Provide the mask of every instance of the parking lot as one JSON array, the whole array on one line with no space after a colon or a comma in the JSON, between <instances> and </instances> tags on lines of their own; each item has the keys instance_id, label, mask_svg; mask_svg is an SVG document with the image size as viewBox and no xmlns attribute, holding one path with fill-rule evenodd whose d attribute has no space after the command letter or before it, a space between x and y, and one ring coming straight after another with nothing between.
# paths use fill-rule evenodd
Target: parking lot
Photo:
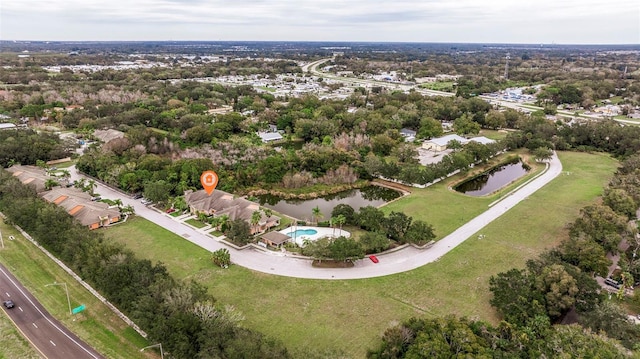
<instances>
[{"instance_id":1,"label":"parking lot","mask_svg":"<svg viewBox=\"0 0 640 359\"><path fill-rule=\"evenodd\" d=\"M438 152L422 148L418 148L418 158L421 165L426 165L438 163L443 160L441 159L453 151L449 149L442 151Z\"/></svg>"}]
</instances>

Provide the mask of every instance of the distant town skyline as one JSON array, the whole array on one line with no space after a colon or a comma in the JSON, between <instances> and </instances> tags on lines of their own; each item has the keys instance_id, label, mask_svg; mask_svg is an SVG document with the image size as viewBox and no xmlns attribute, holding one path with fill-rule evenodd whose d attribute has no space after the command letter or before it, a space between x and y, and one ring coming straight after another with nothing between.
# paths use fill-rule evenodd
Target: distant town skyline
<instances>
[{"instance_id":1,"label":"distant town skyline","mask_svg":"<svg viewBox=\"0 0 640 359\"><path fill-rule=\"evenodd\" d=\"M150 41L178 40L239 41L335 41L511 43L604 44L640 44L640 0L613 0L606 2L599 0L483 0L400 0L392 1L370 0L316 0L112 0L108 2L96 0L3 0L0 6L0 40L82 41Z\"/></svg>"}]
</instances>

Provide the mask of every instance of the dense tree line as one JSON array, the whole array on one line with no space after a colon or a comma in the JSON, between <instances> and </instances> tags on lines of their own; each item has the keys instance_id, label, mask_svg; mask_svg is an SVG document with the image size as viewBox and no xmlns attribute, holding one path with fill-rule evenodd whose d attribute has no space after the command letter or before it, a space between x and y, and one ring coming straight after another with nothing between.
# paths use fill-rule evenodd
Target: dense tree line
<instances>
[{"instance_id":1,"label":"dense tree line","mask_svg":"<svg viewBox=\"0 0 640 359\"><path fill-rule=\"evenodd\" d=\"M628 320L625 310L608 298L605 291L594 279L595 275L608 276L611 263L606 253L620 254L619 266L623 269L612 278L621 284L617 295L623 297L625 290L638 282L640 262L637 255L640 244L636 236L638 226L629 220L635 219L639 207L640 157L636 154L638 147L625 147L636 141L639 129L611 123L593 123L569 126L534 117L520 123L522 133L510 135L505 142L508 147L527 147L531 149L545 147L574 148L607 151L626 159L605 189L602 203L589 205L582 209L578 218L568 225L568 237L556 248L545 252L536 259L528 261L524 269L512 269L490 278L491 303L504 320L497 327L463 318L413 319L401 325L388 329L383 336L381 346L368 354L372 358L408 358L461 356L486 357L553 357L566 352L578 357L626 357L631 354L623 348L639 350L640 328ZM579 325L557 325L570 312L575 312ZM602 337L591 333L602 333L608 337ZM619 246L624 240L628 246ZM631 300L638 301L638 294Z\"/></svg>"},{"instance_id":2,"label":"dense tree line","mask_svg":"<svg viewBox=\"0 0 640 359\"><path fill-rule=\"evenodd\" d=\"M164 265L136 258L131 251L104 241L100 233L89 230L77 223L62 209L37 197L32 188L22 184L5 171L0 171L0 208L8 219L28 232L41 244L69 266L148 333L148 339L153 342L162 342L164 348L175 358L288 358L289 354L282 344L238 325L239 313L218 303L202 286L195 282L179 282L169 275Z\"/></svg>"},{"instance_id":3,"label":"dense tree line","mask_svg":"<svg viewBox=\"0 0 640 359\"><path fill-rule=\"evenodd\" d=\"M35 165L38 160L45 161L53 160L63 158L71 155L75 147L75 143L69 141L61 140L58 135L45 133L38 133L32 130L21 130L10 130L0 131L0 167L7 167L13 164Z\"/></svg>"},{"instance_id":4,"label":"dense tree line","mask_svg":"<svg viewBox=\"0 0 640 359\"><path fill-rule=\"evenodd\" d=\"M628 352L613 340L585 329L577 325L553 326L543 318L539 318L528 327L524 328L512 325L505 321L496 326L480 321L448 316L443 318L425 319L411 319L397 326L387 329L378 348L369 351L366 357L380 359L403 358L550 358L629 358Z\"/></svg>"}]
</instances>

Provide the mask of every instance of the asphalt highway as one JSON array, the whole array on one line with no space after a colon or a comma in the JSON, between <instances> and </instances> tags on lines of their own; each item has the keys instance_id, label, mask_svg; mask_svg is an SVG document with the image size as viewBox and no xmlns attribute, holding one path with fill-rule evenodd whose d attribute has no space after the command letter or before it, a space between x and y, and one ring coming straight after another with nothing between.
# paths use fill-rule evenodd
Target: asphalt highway
<instances>
[{"instance_id":1,"label":"asphalt highway","mask_svg":"<svg viewBox=\"0 0 640 359\"><path fill-rule=\"evenodd\" d=\"M50 359L78 359L83 358L96 359L104 357L80 339L49 314L28 290L20 284L18 280L0 263L0 297L3 301L12 300L16 306L12 309L2 308L10 319L22 334L40 353L44 357Z\"/></svg>"}]
</instances>

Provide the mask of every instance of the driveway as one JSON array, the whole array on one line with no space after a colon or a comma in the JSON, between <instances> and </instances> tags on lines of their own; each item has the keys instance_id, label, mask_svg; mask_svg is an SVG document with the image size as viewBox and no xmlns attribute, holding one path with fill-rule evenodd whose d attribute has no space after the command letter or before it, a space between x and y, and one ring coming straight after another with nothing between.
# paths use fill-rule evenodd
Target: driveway
<instances>
[{"instance_id":1,"label":"driveway","mask_svg":"<svg viewBox=\"0 0 640 359\"><path fill-rule=\"evenodd\" d=\"M213 251L223 248L228 248L233 263L255 271L283 276L313 279L355 279L379 277L409 271L435 261L475 234L484 227L558 176L562 171L562 165L555 152L546 171L494 204L485 211L436 243L429 249L422 250L411 247L395 252L377 256L380 261L376 264L367 259L357 261L354 267L345 269L333 268L312 268L310 259L302 259L289 256L284 253L258 250L254 249L236 250L176 220L168 215L142 205L139 200L134 200L99 183L96 190L103 198L121 198L124 205L133 205L137 215L157 224L195 244L209 251ZM74 168L70 168L73 180L81 177Z\"/></svg>"}]
</instances>

